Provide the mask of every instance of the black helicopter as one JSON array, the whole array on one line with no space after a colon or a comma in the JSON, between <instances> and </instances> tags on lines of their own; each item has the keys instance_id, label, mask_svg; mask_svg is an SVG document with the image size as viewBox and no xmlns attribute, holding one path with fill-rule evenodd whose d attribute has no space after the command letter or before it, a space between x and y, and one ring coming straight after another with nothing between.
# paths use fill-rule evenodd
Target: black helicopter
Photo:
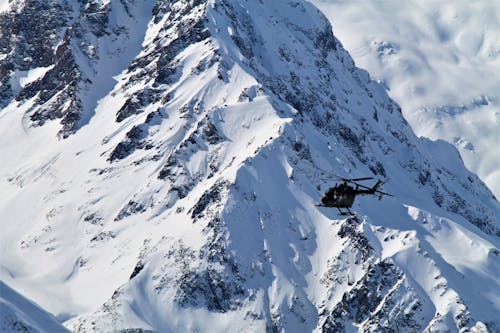
<instances>
[{"instance_id":1,"label":"black helicopter","mask_svg":"<svg viewBox=\"0 0 500 333\"><path fill-rule=\"evenodd\" d=\"M327 191L322 197L320 206L325 207L336 207L341 215L354 215L350 210L354 202L356 195L378 195L380 200L383 195L393 196L391 194L380 191L379 189L383 182L379 179L374 186L370 187L356 183L359 181L370 180L375 178L370 177L351 179L337 177L344 182L327 190ZM348 210L346 211L340 210L342 208Z\"/></svg>"}]
</instances>

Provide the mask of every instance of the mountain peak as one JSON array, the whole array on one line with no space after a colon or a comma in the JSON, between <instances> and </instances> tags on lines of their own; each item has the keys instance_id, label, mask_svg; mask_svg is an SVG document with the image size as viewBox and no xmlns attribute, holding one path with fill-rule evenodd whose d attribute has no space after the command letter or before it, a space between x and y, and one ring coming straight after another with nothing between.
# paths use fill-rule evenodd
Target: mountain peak
<instances>
[{"instance_id":1,"label":"mountain peak","mask_svg":"<svg viewBox=\"0 0 500 333\"><path fill-rule=\"evenodd\" d=\"M356 67L322 14L307 1L209 1L134 2L94 2L72 6L65 16L72 26L56 29L62 40L54 46L55 58L20 90L11 89L0 115L1 145L9 158L0 170L4 200L0 213L23 226L6 226L7 258L0 273L12 286L22 286L36 301L56 314L75 314L65 324L76 332L213 330L218 331L340 331L355 327L358 331L495 330L498 306L490 292L499 286L494 274L497 256L499 204L478 178L466 170L456 151L448 144L417 138L406 123L399 107L369 75ZM331 209L317 207L322 193L335 184L332 174L348 178L371 177L388 180L384 187L394 198L356 198L355 217L344 218ZM22 70L13 63L9 73Z\"/></svg>"}]
</instances>

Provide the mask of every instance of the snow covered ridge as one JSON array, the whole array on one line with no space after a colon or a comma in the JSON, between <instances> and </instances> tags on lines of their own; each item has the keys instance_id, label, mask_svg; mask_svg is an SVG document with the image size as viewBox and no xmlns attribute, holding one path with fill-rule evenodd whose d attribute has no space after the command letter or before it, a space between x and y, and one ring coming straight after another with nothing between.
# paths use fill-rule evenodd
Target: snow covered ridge
<instances>
[{"instance_id":1,"label":"snow covered ridge","mask_svg":"<svg viewBox=\"0 0 500 333\"><path fill-rule=\"evenodd\" d=\"M47 313L37 306L17 293L2 282L0 280L0 331L5 332L51 332L55 333L62 332L70 332L63 326L57 322L56 318Z\"/></svg>"},{"instance_id":2,"label":"snow covered ridge","mask_svg":"<svg viewBox=\"0 0 500 333\"><path fill-rule=\"evenodd\" d=\"M500 161L496 148L500 142L500 76L496 73L500 72L500 2L493 0L473 2L465 0L407 1L390 0L386 1L357 0L349 1L324 0L312 0L330 19L333 24L334 32L352 55L357 65L369 71L372 76L384 82L390 94L402 107L405 116L417 134L433 139L442 139L456 145L467 167L481 178L492 190L496 197L500 197Z\"/></svg>"},{"instance_id":3,"label":"snow covered ridge","mask_svg":"<svg viewBox=\"0 0 500 333\"><path fill-rule=\"evenodd\" d=\"M13 60L22 47L11 47L6 54L10 64L0 79L11 83L14 71L50 68L25 85L11 85L4 95L4 107L0 112L1 151L0 180L1 251L0 278L51 312L74 332L282 331L437 332L494 332L499 329L498 312L499 203L478 178L466 170L457 152L449 144L416 138L396 105L367 73L355 67L351 58L331 32L329 21L314 7L305 1L209 1L125 1L53 2L66 23L54 24L54 57L47 63L20 64ZM330 170L342 176L390 178L384 189L396 196L379 201L370 197L356 199L356 218L341 219L335 211L316 206L322 193L336 181L319 170ZM0 21L22 16L28 6L21 7L1 14Z\"/></svg>"}]
</instances>

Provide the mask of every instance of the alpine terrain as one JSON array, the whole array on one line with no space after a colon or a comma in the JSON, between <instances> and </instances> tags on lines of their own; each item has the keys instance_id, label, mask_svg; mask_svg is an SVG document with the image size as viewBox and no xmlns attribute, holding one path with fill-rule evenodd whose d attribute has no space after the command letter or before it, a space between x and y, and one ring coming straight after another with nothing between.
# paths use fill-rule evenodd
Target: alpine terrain
<instances>
[{"instance_id":1,"label":"alpine terrain","mask_svg":"<svg viewBox=\"0 0 500 333\"><path fill-rule=\"evenodd\" d=\"M393 0L376 1L368 0L310 0L329 17L337 37L344 42L344 46L352 55L357 65L368 70L372 76L383 83L389 91L389 95L402 106L403 114L417 134L433 139L443 139L455 145L468 168L480 177L498 198L500 194L500 160L497 148L500 144L500 74L500 23L500 1L494 0L471 1L465 0L409 0L405 1Z\"/></svg>"},{"instance_id":2,"label":"alpine terrain","mask_svg":"<svg viewBox=\"0 0 500 333\"><path fill-rule=\"evenodd\" d=\"M401 109L365 71L357 68L349 54L334 36L329 21L311 3L301 0L114 0L4 0L0 2L0 280L0 328L8 332L54 332L67 330L78 332L500 332L500 284L500 204L482 181L465 167L456 149L451 144L417 137L403 117ZM384 180L383 191L394 195L357 197L350 216L341 216L336 209L318 206L323 195L340 178L374 177L367 185Z\"/></svg>"}]
</instances>

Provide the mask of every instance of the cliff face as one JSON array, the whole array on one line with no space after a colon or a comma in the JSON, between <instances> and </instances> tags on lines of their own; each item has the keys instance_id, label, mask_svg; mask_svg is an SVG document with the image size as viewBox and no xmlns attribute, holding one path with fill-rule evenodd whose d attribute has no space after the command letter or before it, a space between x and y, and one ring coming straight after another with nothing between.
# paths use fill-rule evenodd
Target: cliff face
<instances>
[{"instance_id":1,"label":"cliff face","mask_svg":"<svg viewBox=\"0 0 500 333\"><path fill-rule=\"evenodd\" d=\"M17 31L2 35L2 108L0 119L2 156L7 156L0 169L1 193L6 199L0 205L5 250L0 275L14 287L21 288L77 332L206 330L410 332L424 331L496 331L499 305L493 294L498 285L499 204L478 178L466 170L456 151L448 144L416 138L396 105L365 71L359 70L332 32L328 21L311 4L301 1L162 1L151 3L128 1L51 2L50 6L37 1L14 2L0 16L0 22L19 22ZM384 189L395 196L378 201L375 197L356 198L355 217L343 218L331 209L317 207L322 193L336 182L331 173L350 178L370 176L388 180ZM48 43L43 34L30 36L31 26L21 22L32 16L46 16L42 23L54 42ZM14 29L12 24L0 23L1 29Z\"/></svg>"}]
</instances>

